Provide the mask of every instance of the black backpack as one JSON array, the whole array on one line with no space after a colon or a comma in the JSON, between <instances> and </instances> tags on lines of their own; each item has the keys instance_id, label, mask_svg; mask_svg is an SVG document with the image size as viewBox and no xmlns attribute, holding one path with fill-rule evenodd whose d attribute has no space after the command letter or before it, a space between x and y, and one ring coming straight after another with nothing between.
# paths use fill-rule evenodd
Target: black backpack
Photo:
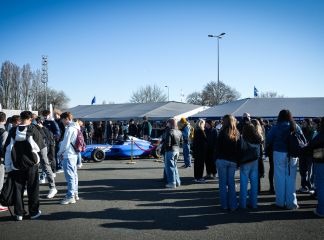
<instances>
[{"instance_id":1,"label":"black backpack","mask_svg":"<svg viewBox=\"0 0 324 240\"><path fill-rule=\"evenodd\" d=\"M39 162L39 158L38 153L33 152L32 146L30 142L28 140L28 128L30 127L26 127L23 132L26 132L26 139L22 141L17 141L15 140L15 144L14 142L11 152L11 156L12 162L14 167L20 170L25 170L31 167L32 167ZM12 137L15 139L16 134ZM16 131L17 131L19 127L17 127Z\"/></svg>"},{"instance_id":2,"label":"black backpack","mask_svg":"<svg viewBox=\"0 0 324 240\"><path fill-rule=\"evenodd\" d=\"M304 140L303 136L299 133L296 131L292 131L294 132L291 132L288 138L288 156L291 157L295 157L293 158L300 157L302 154L302 150L307 144Z\"/></svg>"}]
</instances>

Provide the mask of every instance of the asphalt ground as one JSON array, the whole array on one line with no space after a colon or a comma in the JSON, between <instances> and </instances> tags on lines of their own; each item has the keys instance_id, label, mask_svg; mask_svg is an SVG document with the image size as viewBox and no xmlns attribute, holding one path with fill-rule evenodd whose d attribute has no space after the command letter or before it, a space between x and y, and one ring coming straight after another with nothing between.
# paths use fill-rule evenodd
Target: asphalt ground
<instances>
[{"instance_id":1,"label":"asphalt ground","mask_svg":"<svg viewBox=\"0 0 324 240\"><path fill-rule=\"evenodd\" d=\"M81 199L76 204L66 205L59 205L59 200L65 196L66 185L63 173L58 175L56 179L59 192L55 199L45 199L48 192L48 185L42 185L40 191L42 216L36 220L24 220L20 222L14 222L8 212L0 212L0 240L15 239L27 239L31 240L42 239L50 240L67 239L151 239L278 239L324 239L324 220L312 214L317 202L307 194L298 194L300 209L296 210L279 210L274 206L275 196L265 193L269 189L267 178L262 179L262 192L259 198L259 206L257 210L239 210L235 212L227 212L220 209L218 187L218 180L209 181L205 184L194 184L193 179L193 168L180 170L182 186L176 189L165 189L161 178L164 164L152 160L136 160L136 164L126 164L129 160L107 160L100 163L86 163L79 171L79 194ZM238 172L237 170L237 187L239 190ZM264 165L268 167L268 161ZM182 165L181 160L178 165ZM300 181L298 177L298 186Z\"/></svg>"}]
</instances>

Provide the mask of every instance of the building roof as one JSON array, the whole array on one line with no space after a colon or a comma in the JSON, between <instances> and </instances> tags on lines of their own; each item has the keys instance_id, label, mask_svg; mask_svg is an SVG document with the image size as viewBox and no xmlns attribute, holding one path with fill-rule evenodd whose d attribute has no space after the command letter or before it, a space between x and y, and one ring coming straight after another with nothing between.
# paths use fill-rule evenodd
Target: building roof
<instances>
[{"instance_id":1,"label":"building roof","mask_svg":"<svg viewBox=\"0 0 324 240\"><path fill-rule=\"evenodd\" d=\"M243 113L248 112L252 116L256 117L269 118L276 118L281 109L286 109L290 110L294 118L316 117L320 117L324 116L324 98L320 97L315 97L313 98L248 98L239 100L229 103L218 105L196 114L190 117L190 119L206 118L207 119L218 119L222 117L227 114L231 114L237 117L242 117Z\"/></svg>"},{"instance_id":2,"label":"building roof","mask_svg":"<svg viewBox=\"0 0 324 240\"><path fill-rule=\"evenodd\" d=\"M114 104L92 105L79 105L75 107L66 110L71 112L75 118L78 118L85 121L95 121L118 120L141 119L146 116L151 120L164 120L173 117L177 117L181 116L188 117L201 111L206 109L206 107L196 105L177 102L158 102L154 103L136 103Z\"/></svg>"}]
</instances>

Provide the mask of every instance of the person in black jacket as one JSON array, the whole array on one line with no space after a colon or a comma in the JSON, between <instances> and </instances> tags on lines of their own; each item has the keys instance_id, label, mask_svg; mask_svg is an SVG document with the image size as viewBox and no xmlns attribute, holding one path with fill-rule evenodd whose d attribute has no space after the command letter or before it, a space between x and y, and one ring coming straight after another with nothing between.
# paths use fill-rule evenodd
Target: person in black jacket
<instances>
[{"instance_id":1,"label":"person in black jacket","mask_svg":"<svg viewBox=\"0 0 324 240\"><path fill-rule=\"evenodd\" d=\"M113 126L112 121L108 121L107 123L106 130L106 141L108 144L112 144L113 136Z\"/></svg>"},{"instance_id":2,"label":"person in black jacket","mask_svg":"<svg viewBox=\"0 0 324 240\"><path fill-rule=\"evenodd\" d=\"M197 122L195 129L195 132L193 140L193 147L194 167L194 176L195 182L200 183L205 183L205 179L203 177L204 169L204 165L206 160L207 148L207 137L205 131L205 121L201 119Z\"/></svg>"},{"instance_id":3,"label":"person in black jacket","mask_svg":"<svg viewBox=\"0 0 324 240\"><path fill-rule=\"evenodd\" d=\"M236 127L236 120L234 116L230 115L225 115L223 118L223 122L222 127L218 136L216 151L216 164L218 172L219 178L219 185L221 205L222 209L226 210L235 211L237 208L237 202L235 184L235 172L237 168L240 155L240 134Z\"/></svg>"},{"instance_id":4,"label":"person in black jacket","mask_svg":"<svg viewBox=\"0 0 324 240\"><path fill-rule=\"evenodd\" d=\"M214 125L212 121L211 120L207 120L205 126L205 132L207 139L207 149L205 161L207 176L205 177L206 181L208 179L215 179L217 171L216 172L215 157L216 146L217 136L217 131L214 127Z\"/></svg>"},{"instance_id":5,"label":"person in black jacket","mask_svg":"<svg viewBox=\"0 0 324 240\"><path fill-rule=\"evenodd\" d=\"M318 202L318 204L314 212L317 216L324 218L324 117L322 117L320 121L318 134L311 140L310 141L308 145L305 149L305 150L310 151L314 161L314 183L315 185Z\"/></svg>"},{"instance_id":6,"label":"person in black jacket","mask_svg":"<svg viewBox=\"0 0 324 240\"><path fill-rule=\"evenodd\" d=\"M133 119L130 119L129 124L128 135L130 136L137 137L138 129L138 128Z\"/></svg>"},{"instance_id":7,"label":"person in black jacket","mask_svg":"<svg viewBox=\"0 0 324 240\"><path fill-rule=\"evenodd\" d=\"M180 186L181 184L180 178L177 166L177 161L179 157L179 153L180 143L182 136L181 131L177 129L177 124L176 120L172 118L168 120L167 125L166 133L163 145L164 145L165 153L165 172L167 180L167 184L164 186L167 188L175 188Z\"/></svg>"},{"instance_id":8,"label":"person in black jacket","mask_svg":"<svg viewBox=\"0 0 324 240\"><path fill-rule=\"evenodd\" d=\"M29 111L24 111L20 113L21 120L21 124L17 127L12 128L9 132L9 134L5 144L5 164L7 172L11 172L15 185L15 191L14 210L17 222L23 220L24 209L23 193L27 181L28 208L31 219L36 219L41 215L41 211L39 209L39 180L38 171L40 159L38 154L40 150L44 148L45 144L40 133L35 126L31 125L32 117L32 113Z\"/></svg>"}]
</instances>

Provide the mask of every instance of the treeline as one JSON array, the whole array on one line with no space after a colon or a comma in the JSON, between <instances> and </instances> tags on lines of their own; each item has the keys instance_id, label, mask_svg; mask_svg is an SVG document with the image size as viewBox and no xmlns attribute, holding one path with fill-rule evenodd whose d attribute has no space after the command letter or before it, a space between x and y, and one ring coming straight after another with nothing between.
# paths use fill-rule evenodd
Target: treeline
<instances>
[{"instance_id":1,"label":"treeline","mask_svg":"<svg viewBox=\"0 0 324 240\"><path fill-rule=\"evenodd\" d=\"M1 66L0 85L0 103L2 104L2 108L7 109L15 109L28 110L31 106L32 110L40 111L45 109L45 85L41 81L42 72L38 70L33 71L30 66L30 64L26 64L21 67L9 61L4 61ZM63 91L58 91L49 87L47 89L48 106L51 103L55 109L62 109L66 108L69 101L69 99Z\"/></svg>"}]
</instances>

